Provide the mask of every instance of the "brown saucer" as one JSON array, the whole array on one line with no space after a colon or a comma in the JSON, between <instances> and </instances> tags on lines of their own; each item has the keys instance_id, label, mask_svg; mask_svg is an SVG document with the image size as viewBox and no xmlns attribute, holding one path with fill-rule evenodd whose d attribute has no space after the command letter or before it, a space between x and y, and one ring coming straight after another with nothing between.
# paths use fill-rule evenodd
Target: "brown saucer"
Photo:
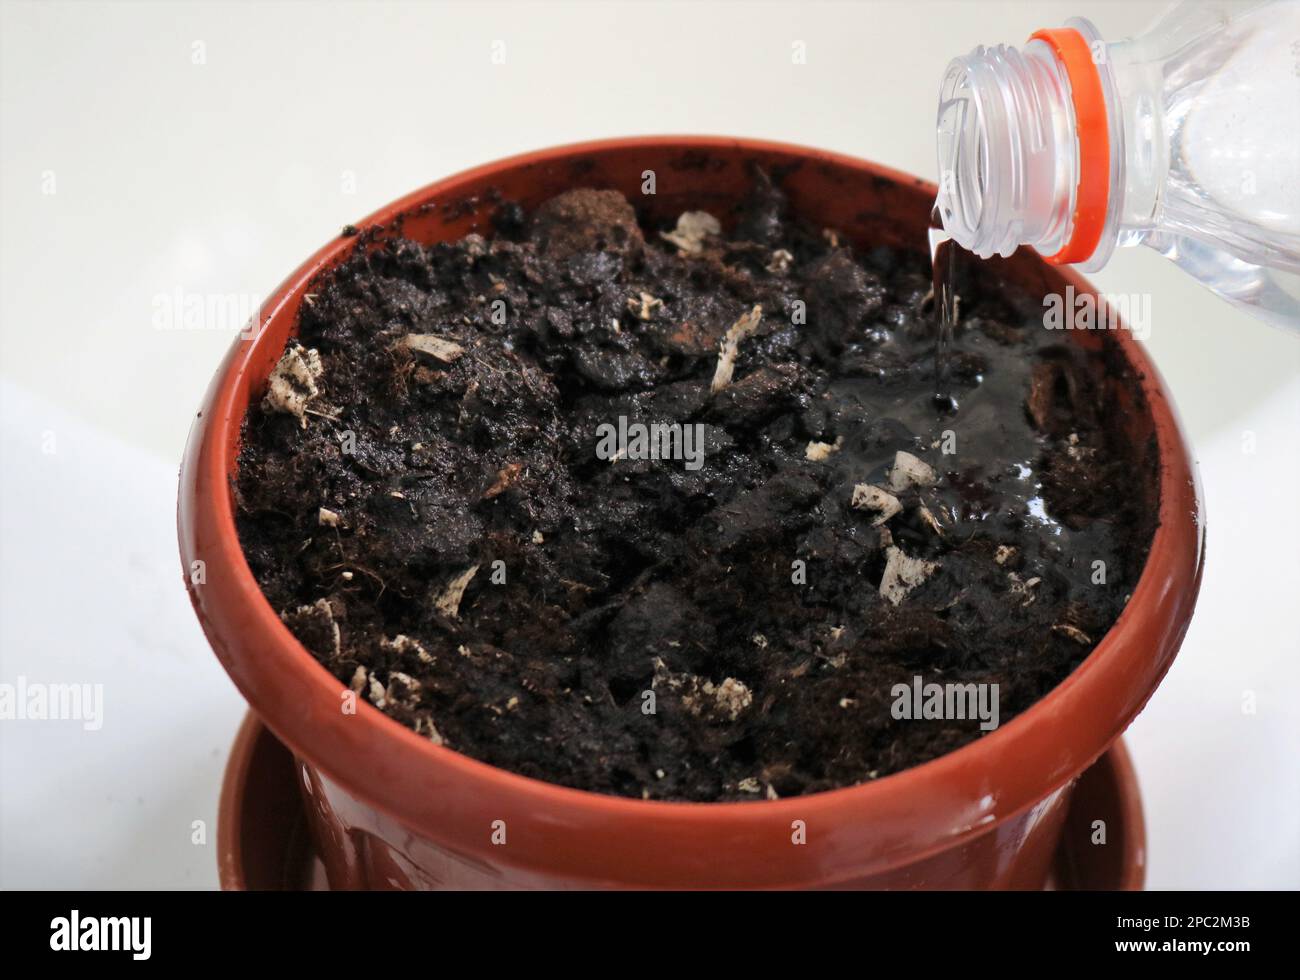
<instances>
[{"instance_id":1,"label":"brown saucer","mask_svg":"<svg viewBox=\"0 0 1300 980\"><path fill-rule=\"evenodd\" d=\"M235 740L223 780L218 823L219 877L224 890L329 890L323 865L312 850L291 754L251 711L246 717ZM1080 776L1071 800L1049 890L1141 890L1145 877L1145 830L1140 797L1133 765L1121 739L1116 741L1109 750ZM1106 847L1093 844L1097 820L1105 823Z\"/></svg>"}]
</instances>

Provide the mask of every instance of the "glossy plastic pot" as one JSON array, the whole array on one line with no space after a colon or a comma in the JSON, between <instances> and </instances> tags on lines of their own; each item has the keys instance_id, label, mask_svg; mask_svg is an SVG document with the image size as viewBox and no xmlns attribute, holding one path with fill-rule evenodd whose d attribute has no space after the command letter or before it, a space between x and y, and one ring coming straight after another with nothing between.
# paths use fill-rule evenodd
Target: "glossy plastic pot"
<instances>
[{"instance_id":1,"label":"glossy plastic pot","mask_svg":"<svg viewBox=\"0 0 1300 980\"><path fill-rule=\"evenodd\" d=\"M1111 383L1105 397L1138 451L1157 454L1156 478L1135 480L1134 491L1160 510L1146 568L1119 620L1080 667L1039 703L988 735L930 763L862 785L793 799L717 804L663 803L610 797L551 785L494 768L427 741L362 701L353 715L341 711L342 687L293 637L259 591L236 540L230 487L243 416L296 328L298 310L315 277L376 237L398 232L424 242L456 239L473 230L488 233L496 200L516 200L528 207L572 186L617 187L651 220L668 224L685 208L727 215L749 187L754 162L783 175L793 212L845 235L858 246L922 247L936 188L920 179L849 157L789 145L711 137L652 137L603 141L536 152L486 165L432 184L382 209L308 259L270 296L248 337L239 339L218 370L193 426L181 475L178 522L181 556L194 608L219 659L260 718L294 754L311 833L332 887L415 888L444 887L885 887L1038 888L1046 882L1075 780L1116 740L1151 695L1174 657L1192 615L1202 567L1203 532L1194 469L1167 392L1145 352L1128 330L1063 332L1064 342L1109 346L1132 367L1136 384ZM1024 252L988 267L1035 294L1092 288L1078 276ZM655 172L656 195L641 193L649 171Z\"/></svg>"}]
</instances>

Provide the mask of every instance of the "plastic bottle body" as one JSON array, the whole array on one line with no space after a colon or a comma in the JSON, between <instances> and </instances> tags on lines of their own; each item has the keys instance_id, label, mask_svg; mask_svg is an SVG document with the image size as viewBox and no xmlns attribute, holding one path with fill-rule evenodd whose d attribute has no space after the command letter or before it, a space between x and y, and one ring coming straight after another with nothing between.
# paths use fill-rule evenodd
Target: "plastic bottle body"
<instances>
[{"instance_id":1,"label":"plastic bottle body","mask_svg":"<svg viewBox=\"0 0 1300 980\"><path fill-rule=\"evenodd\" d=\"M981 255L1008 254L1022 243L1094 271L1105 264L1115 247L1145 244L1161 252L1214 291L1266 319L1300 329L1300 2L1200 2L1180 4L1144 35L1107 45L1088 21L1070 21L1091 56L1095 81L1077 63L1067 72L1058 51L1037 35L1022 48L980 48L950 65L943 84L939 116L940 210L946 228L961 245ZM1088 153L1105 160L1104 214L1094 215L1100 234L1079 253ZM1080 122L1090 108L1105 118L1100 138ZM1080 104L1080 81L1099 85L1097 105Z\"/></svg>"}]
</instances>

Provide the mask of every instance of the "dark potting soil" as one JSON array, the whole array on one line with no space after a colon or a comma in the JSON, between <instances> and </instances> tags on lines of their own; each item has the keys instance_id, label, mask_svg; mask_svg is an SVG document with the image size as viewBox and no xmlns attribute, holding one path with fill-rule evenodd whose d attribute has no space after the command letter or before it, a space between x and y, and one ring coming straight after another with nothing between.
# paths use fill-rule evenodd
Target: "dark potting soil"
<instances>
[{"instance_id":1,"label":"dark potting soil","mask_svg":"<svg viewBox=\"0 0 1300 980\"><path fill-rule=\"evenodd\" d=\"M759 173L750 202L731 215L686 214L676 227L644 227L618 192L573 190L526 214L515 204L497 207L494 235L427 247L399 237L375 240L318 282L302 307L300 330L245 420L236 491L238 533L257 581L291 630L341 683L423 736L492 765L569 786L626 796L701 801L790 796L872 780L936 757L983 735L980 718L905 719L895 684L995 684L1001 724L1046 694L1080 663L1117 618L1142 569L1152 532L1153 448L1127 446L1098 379L1136 387L1111 344L1091 353L1043 326L1041 298L1016 293L976 265L966 272L947 374L955 411L935 407L935 323L927 258L882 247L858 253L834 233L788 219L783 193ZM636 427L657 423L663 452L651 459Z\"/></svg>"}]
</instances>

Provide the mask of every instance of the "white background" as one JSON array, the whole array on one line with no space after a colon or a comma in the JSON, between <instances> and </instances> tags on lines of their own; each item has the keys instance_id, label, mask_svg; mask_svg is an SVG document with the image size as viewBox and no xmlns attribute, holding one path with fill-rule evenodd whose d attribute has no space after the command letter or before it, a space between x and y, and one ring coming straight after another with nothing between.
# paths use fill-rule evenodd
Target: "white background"
<instances>
[{"instance_id":1,"label":"white background","mask_svg":"<svg viewBox=\"0 0 1300 980\"><path fill-rule=\"evenodd\" d=\"M192 413L240 322L193 330L158 330L159 297L240 293L255 302L342 225L435 178L518 151L594 137L665 132L718 133L780 139L848 152L933 178L937 84L946 61L980 43L1022 43L1031 31L1083 13L1110 39L1143 29L1162 5L1145 2L907 2L842 4L691 3L347 4L4 3L2 16L0 302L3 433L0 492L0 681L103 682L106 702L103 730L85 733L75 722L0 721L0 885L213 887L215 805L224 758L244 707L205 645L181 587L173 524L176 471ZM1200 462L1208 513L1209 557L1200 604L1180 658L1127 737L1135 754L1148 818L1150 887L1300 887L1300 642L1297 633L1300 341L1231 310L1154 253L1128 249L1094 280L1105 290L1153 295L1151 350L1172 390ZM207 844L191 844L193 821L207 821ZM806 42L807 64L791 64L793 42ZM505 64L489 60L496 40L505 41Z\"/></svg>"}]
</instances>

